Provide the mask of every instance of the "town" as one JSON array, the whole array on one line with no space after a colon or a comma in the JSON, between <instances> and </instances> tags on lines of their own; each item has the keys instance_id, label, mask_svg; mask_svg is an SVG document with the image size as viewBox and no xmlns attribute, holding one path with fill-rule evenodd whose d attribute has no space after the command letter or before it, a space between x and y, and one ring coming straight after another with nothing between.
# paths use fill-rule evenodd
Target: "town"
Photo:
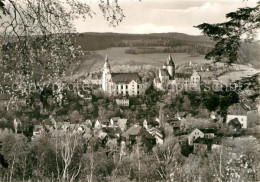
<instances>
[{"instance_id":1,"label":"town","mask_svg":"<svg viewBox=\"0 0 260 182\"><path fill-rule=\"evenodd\" d=\"M52 86L45 87L41 90L36 90L25 97L19 92L15 93L15 97L11 98L11 86L7 84L1 89L6 91L0 94L1 118L0 123L1 135L14 133L20 135L24 135L30 143L36 143L42 140L46 135L51 137L71 135L81 137L87 150L105 152L113 157L118 155L120 162L138 148L147 154L173 144L178 146L179 150L177 156L188 157L192 155L220 155L226 149L237 150L242 146L236 146L236 142L246 141L255 142L259 134L259 127L260 101L259 97L250 98L258 94L255 87L242 87L241 91L224 88L216 90L205 90L205 84L212 85L221 82L216 78L209 78L200 76L217 69L206 64L200 65L191 63L183 65L182 69L176 70L173 57L169 55L162 67L155 71L149 79L143 79L137 72L115 73L111 71L108 55L104 60L104 64L101 73L94 73L89 77L74 82L78 85L86 83L88 87L76 87L72 89L65 88L59 89L59 83L68 84L64 81L55 82L56 87L54 91ZM256 79L259 85L259 74ZM167 160L156 158L162 162ZM156 151L154 155L159 155Z\"/></svg>"},{"instance_id":2,"label":"town","mask_svg":"<svg viewBox=\"0 0 260 182\"><path fill-rule=\"evenodd\" d=\"M260 1L250 0L130 0L28 0L21 1L8 0L0 0L0 182L231 182L260 182L260 51Z\"/></svg>"}]
</instances>

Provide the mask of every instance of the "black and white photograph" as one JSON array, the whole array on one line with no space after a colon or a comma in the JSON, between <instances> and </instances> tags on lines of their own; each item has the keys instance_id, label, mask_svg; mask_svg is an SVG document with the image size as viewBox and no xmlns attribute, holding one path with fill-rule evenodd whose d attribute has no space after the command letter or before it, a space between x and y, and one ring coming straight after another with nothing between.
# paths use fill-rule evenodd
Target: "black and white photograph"
<instances>
[{"instance_id":1,"label":"black and white photograph","mask_svg":"<svg viewBox=\"0 0 260 182\"><path fill-rule=\"evenodd\" d=\"M260 0L0 0L0 182L260 182Z\"/></svg>"}]
</instances>

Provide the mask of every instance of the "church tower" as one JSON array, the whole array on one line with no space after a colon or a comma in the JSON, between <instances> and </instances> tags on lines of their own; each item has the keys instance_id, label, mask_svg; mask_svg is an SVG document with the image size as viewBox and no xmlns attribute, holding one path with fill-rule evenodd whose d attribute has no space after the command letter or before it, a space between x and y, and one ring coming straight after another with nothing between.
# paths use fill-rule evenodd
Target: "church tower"
<instances>
[{"instance_id":1,"label":"church tower","mask_svg":"<svg viewBox=\"0 0 260 182\"><path fill-rule=\"evenodd\" d=\"M167 60L167 68L169 75L170 73L171 78L174 78L175 74L175 65L172 59L171 55L170 54Z\"/></svg>"},{"instance_id":2,"label":"church tower","mask_svg":"<svg viewBox=\"0 0 260 182\"><path fill-rule=\"evenodd\" d=\"M103 67L102 82L102 90L105 91L110 91L109 89L109 85L108 83L111 79L111 69L109 64L107 55L106 54L105 63Z\"/></svg>"}]
</instances>

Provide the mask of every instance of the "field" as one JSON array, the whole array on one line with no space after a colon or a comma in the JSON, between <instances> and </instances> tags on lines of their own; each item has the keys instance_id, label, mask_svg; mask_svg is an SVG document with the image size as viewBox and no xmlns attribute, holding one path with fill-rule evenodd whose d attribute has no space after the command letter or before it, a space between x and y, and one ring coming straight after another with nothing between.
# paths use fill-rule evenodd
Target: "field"
<instances>
[{"instance_id":1,"label":"field","mask_svg":"<svg viewBox=\"0 0 260 182\"><path fill-rule=\"evenodd\" d=\"M108 55L110 66L111 64L112 69L118 66L126 65L133 66L150 65L156 67L162 67L163 63L165 62L169 55L168 53L141 54L126 54L124 50L129 48L127 47L113 47L115 48L110 48L103 50L101 50L86 52L85 56L82 57L80 64L74 65L73 72L70 76L70 79L74 79L83 75L86 75L86 73L91 72L101 71L102 67L103 67L104 61L106 54ZM243 65L234 65L232 71L221 76L218 78L221 80L225 83L225 82L234 81L240 79L243 77L251 76L260 71L253 68ZM209 63L212 61L205 60L203 55L196 57L192 57L186 53L171 53L174 62L176 66L180 65L180 64L192 62L193 63ZM221 68L223 65L222 63L218 63Z\"/></svg>"},{"instance_id":2,"label":"field","mask_svg":"<svg viewBox=\"0 0 260 182\"><path fill-rule=\"evenodd\" d=\"M144 54L139 54L135 55L131 54L126 54L125 51L127 48L115 47L117 48L111 48L104 50L93 51L105 58L105 57L107 53L111 66L118 65L124 65L128 64L133 65L150 65L158 67L161 67L164 62L165 62L169 55L169 53L164 53ZM189 62L198 63L202 63L211 62L209 61L204 59L204 56L192 57L186 53L171 53L173 60L176 65L178 65ZM93 69L97 69L95 67L100 65L97 62L93 67ZM103 64L103 60L102 59L101 64Z\"/></svg>"}]
</instances>

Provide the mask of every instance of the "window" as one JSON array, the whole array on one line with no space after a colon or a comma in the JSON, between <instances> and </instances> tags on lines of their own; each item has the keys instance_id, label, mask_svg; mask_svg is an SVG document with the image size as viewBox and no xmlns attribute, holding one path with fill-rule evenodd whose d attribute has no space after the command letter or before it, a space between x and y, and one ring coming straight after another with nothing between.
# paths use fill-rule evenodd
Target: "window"
<instances>
[{"instance_id":1,"label":"window","mask_svg":"<svg viewBox=\"0 0 260 182\"><path fill-rule=\"evenodd\" d=\"M137 91L137 95L139 95L139 91Z\"/></svg>"},{"instance_id":2,"label":"window","mask_svg":"<svg viewBox=\"0 0 260 182\"><path fill-rule=\"evenodd\" d=\"M138 84L137 86L138 90L140 86Z\"/></svg>"},{"instance_id":3,"label":"window","mask_svg":"<svg viewBox=\"0 0 260 182\"><path fill-rule=\"evenodd\" d=\"M126 89L128 89L128 85L126 85Z\"/></svg>"},{"instance_id":4,"label":"window","mask_svg":"<svg viewBox=\"0 0 260 182\"><path fill-rule=\"evenodd\" d=\"M121 89L123 89L123 85L121 85Z\"/></svg>"}]
</instances>

